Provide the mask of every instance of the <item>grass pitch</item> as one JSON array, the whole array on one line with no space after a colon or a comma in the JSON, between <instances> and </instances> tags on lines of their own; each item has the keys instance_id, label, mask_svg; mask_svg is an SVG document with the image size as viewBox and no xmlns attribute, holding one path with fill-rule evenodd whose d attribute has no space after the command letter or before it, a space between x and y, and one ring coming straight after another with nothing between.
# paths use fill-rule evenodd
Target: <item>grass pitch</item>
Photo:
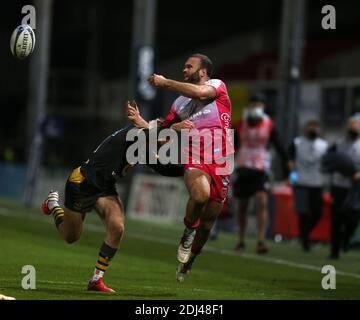
<instances>
[{"instance_id":1,"label":"grass pitch","mask_svg":"<svg viewBox=\"0 0 360 320\"><path fill-rule=\"evenodd\" d=\"M77 243L70 245L62 241L50 217L45 217L37 209L30 209L3 199L0 204L0 293L24 300L53 299L57 300L86 299L110 300L121 299L158 299L162 300L183 299L329 299L360 299L360 251L352 251L343 255L339 261L327 260L328 246L317 247L310 253L303 253L296 243L269 243L271 251L267 256L259 256L255 254L255 242L249 238L246 254L239 255L232 250L237 239L232 235L221 234L218 240L208 242L206 249L195 263L192 271L184 283L177 283L175 277L177 244L183 229L182 225L162 225L126 219L126 230L122 245L105 276L106 284L118 291L112 295L86 291L87 282L92 274L99 249L104 237L104 229L95 213L88 213L82 237ZM321 286L322 275L321 267L331 263L337 270L335 290L324 290ZM23 265L33 265L36 269L36 290L24 290L21 286L22 278L26 275L21 272Z\"/></svg>"}]
</instances>

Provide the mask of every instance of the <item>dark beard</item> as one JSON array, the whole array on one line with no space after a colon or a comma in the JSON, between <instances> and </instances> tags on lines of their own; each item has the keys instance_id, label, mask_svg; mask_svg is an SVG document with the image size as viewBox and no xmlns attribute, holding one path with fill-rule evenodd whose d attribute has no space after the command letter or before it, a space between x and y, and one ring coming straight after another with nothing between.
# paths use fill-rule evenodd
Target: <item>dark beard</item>
<instances>
[{"instance_id":1,"label":"dark beard","mask_svg":"<svg viewBox=\"0 0 360 320\"><path fill-rule=\"evenodd\" d=\"M198 70L191 74L187 80L186 81L186 82L194 84L198 84L200 81L199 69L200 70L199 68Z\"/></svg>"}]
</instances>

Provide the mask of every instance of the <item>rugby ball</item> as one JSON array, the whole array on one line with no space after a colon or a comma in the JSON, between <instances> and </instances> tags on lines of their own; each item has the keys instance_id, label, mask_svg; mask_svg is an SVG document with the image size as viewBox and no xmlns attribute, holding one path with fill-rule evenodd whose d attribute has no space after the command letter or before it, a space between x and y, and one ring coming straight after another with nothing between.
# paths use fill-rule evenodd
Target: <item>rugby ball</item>
<instances>
[{"instance_id":1,"label":"rugby ball","mask_svg":"<svg viewBox=\"0 0 360 320\"><path fill-rule=\"evenodd\" d=\"M35 35L33 29L28 25L24 24L17 27L13 32L11 36L10 43L10 48L13 55L19 59L23 59L27 57L34 51L35 43Z\"/></svg>"}]
</instances>

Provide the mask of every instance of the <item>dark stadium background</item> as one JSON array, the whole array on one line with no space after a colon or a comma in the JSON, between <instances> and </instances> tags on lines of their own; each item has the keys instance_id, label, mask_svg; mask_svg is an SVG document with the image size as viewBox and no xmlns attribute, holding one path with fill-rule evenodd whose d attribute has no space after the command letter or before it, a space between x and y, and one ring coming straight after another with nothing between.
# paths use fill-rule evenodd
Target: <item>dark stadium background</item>
<instances>
[{"instance_id":1,"label":"dark stadium background","mask_svg":"<svg viewBox=\"0 0 360 320\"><path fill-rule=\"evenodd\" d=\"M256 210L249 210L245 253L235 252L237 200L230 195L217 221L218 233L207 242L204 252L184 285L175 282L176 250L183 227L182 221L188 197L182 178L164 178L139 165L116 184L119 196L124 203L126 216L126 231L120 250L109 271L109 282L118 292L110 296L90 295L85 289L99 243L103 241L104 229L94 211L87 214L82 239L70 246L64 243L57 233L51 217L42 214L38 207L51 189L59 191L61 203L64 198L64 186L71 169L80 165L104 138L127 123L124 104L126 100L136 98L147 120L166 115L175 94L159 89L148 102L137 88L140 82L138 57L141 47L155 50L154 61L143 65L142 71L150 70L181 81L183 64L188 54L199 52L209 55L215 66L215 76L225 82L232 102L233 125L239 120L252 92L262 91L266 98L266 111L274 120L285 148L309 118L320 118L324 136L330 143L344 136L344 127L349 116L360 111L360 0L254 0L250 1L156 0L2 0L0 7L0 293L22 299L74 300L79 299L160 299L261 300L287 299L359 299L360 276L359 261L360 225L352 239L351 249L338 260L328 260L331 220L329 186L325 188L323 217L310 236L313 246L312 252L302 252L298 237L298 217L294 210L292 189L281 172L280 162L273 151L271 186L267 240L271 251L264 257L256 253ZM37 28L43 17L51 18L51 29L36 28L36 47L31 56L21 61L12 56L9 45L10 35L24 17L21 10L24 5L35 5L37 9ZM143 29L145 19L136 20L135 8L138 3L157 3L153 25ZM37 290L24 290L20 285L23 265L36 265L38 278ZM321 286L322 267L329 264L337 268L336 290L326 290ZM321 23L324 15L320 12L325 4L336 7L336 30L323 30ZM49 52L42 56L40 36L49 31ZM48 75L44 86L41 80L46 72L39 67L49 57ZM52 13L41 17L40 7L52 2ZM35 103L41 89L47 89L45 103ZM306 4L304 14L294 9L295 4ZM150 34L154 27L153 41L144 42L145 34ZM284 42L286 32L292 35Z\"/></svg>"},{"instance_id":2,"label":"dark stadium background","mask_svg":"<svg viewBox=\"0 0 360 320\"><path fill-rule=\"evenodd\" d=\"M61 136L54 138L48 137L45 145L44 164L49 165L73 166L84 160L97 142L107 133L124 124L123 114L119 113L110 120L98 115L101 102L99 87L102 83L128 77L130 72L133 7L132 1L63 1L54 1L51 40L48 103L48 113L56 118L61 129ZM280 39L281 0L229 1L214 2L185 0L179 2L159 0L156 24L155 45L155 65L180 57L185 58L187 53L196 52L209 45L250 32L261 33L265 46L277 47ZM10 34L22 19L21 8L24 4L32 4L28 1L4 1L2 5L0 24L0 58L2 78L0 82L0 103L2 110L0 121L0 158L4 158L5 149L10 147L14 153L13 161L23 164L26 160L26 145L29 141L26 132L27 119L26 104L29 87L27 75L29 68L29 59L20 61L12 57L8 49ZM317 71L317 61L323 57L336 54L359 46L360 8L359 1L308 1L303 75L306 80L324 77ZM262 80L240 61L236 63L216 65L217 56L213 57L216 68L216 75L223 76L223 80ZM324 31L321 27L321 7L325 4L334 4L337 10L337 29ZM86 92L90 77L95 80L98 86L93 96L94 109L90 112L86 112L87 96ZM165 114L169 104L162 105L160 98L155 114ZM263 53L264 57L277 59L278 53L275 49ZM181 64L173 67L179 73L170 75L181 79ZM94 53L90 50L93 38L97 37ZM326 78L334 78L339 75L330 71ZM251 45L244 41L243 47ZM77 148L80 142L83 148ZM123 106L119 102L119 110Z\"/></svg>"}]
</instances>

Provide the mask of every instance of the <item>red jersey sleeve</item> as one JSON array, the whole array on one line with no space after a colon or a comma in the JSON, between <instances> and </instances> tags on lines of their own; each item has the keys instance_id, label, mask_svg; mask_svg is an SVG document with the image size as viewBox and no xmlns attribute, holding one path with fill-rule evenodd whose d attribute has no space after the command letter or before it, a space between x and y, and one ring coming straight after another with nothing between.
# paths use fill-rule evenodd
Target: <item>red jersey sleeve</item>
<instances>
[{"instance_id":1,"label":"red jersey sleeve","mask_svg":"<svg viewBox=\"0 0 360 320\"><path fill-rule=\"evenodd\" d=\"M216 93L216 98L220 97L224 94L228 95L227 94L227 91L225 85L221 80L217 79L211 79L207 81L206 81L205 85L207 85L211 86L215 89Z\"/></svg>"},{"instance_id":2,"label":"red jersey sleeve","mask_svg":"<svg viewBox=\"0 0 360 320\"><path fill-rule=\"evenodd\" d=\"M216 91L216 95L214 99L222 105L229 111L231 111L231 105L230 98L229 98L225 83L222 81L218 79L209 79L205 84L205 85L209 85L213 87Z\"/></svg>"},{"instance_id":3,"label":"red jersey sleeve","mask_svg":"<svg viewBox=\"0 0 360 320\"><path fill-rule=\"evenodd\" d=\"M179 122L180 121L175 111L174 105L172 105L169 113L166 117L164 121L162 122L161 126L166 127L168 127L175 123Z\"/></svg>"}]
</instances>

